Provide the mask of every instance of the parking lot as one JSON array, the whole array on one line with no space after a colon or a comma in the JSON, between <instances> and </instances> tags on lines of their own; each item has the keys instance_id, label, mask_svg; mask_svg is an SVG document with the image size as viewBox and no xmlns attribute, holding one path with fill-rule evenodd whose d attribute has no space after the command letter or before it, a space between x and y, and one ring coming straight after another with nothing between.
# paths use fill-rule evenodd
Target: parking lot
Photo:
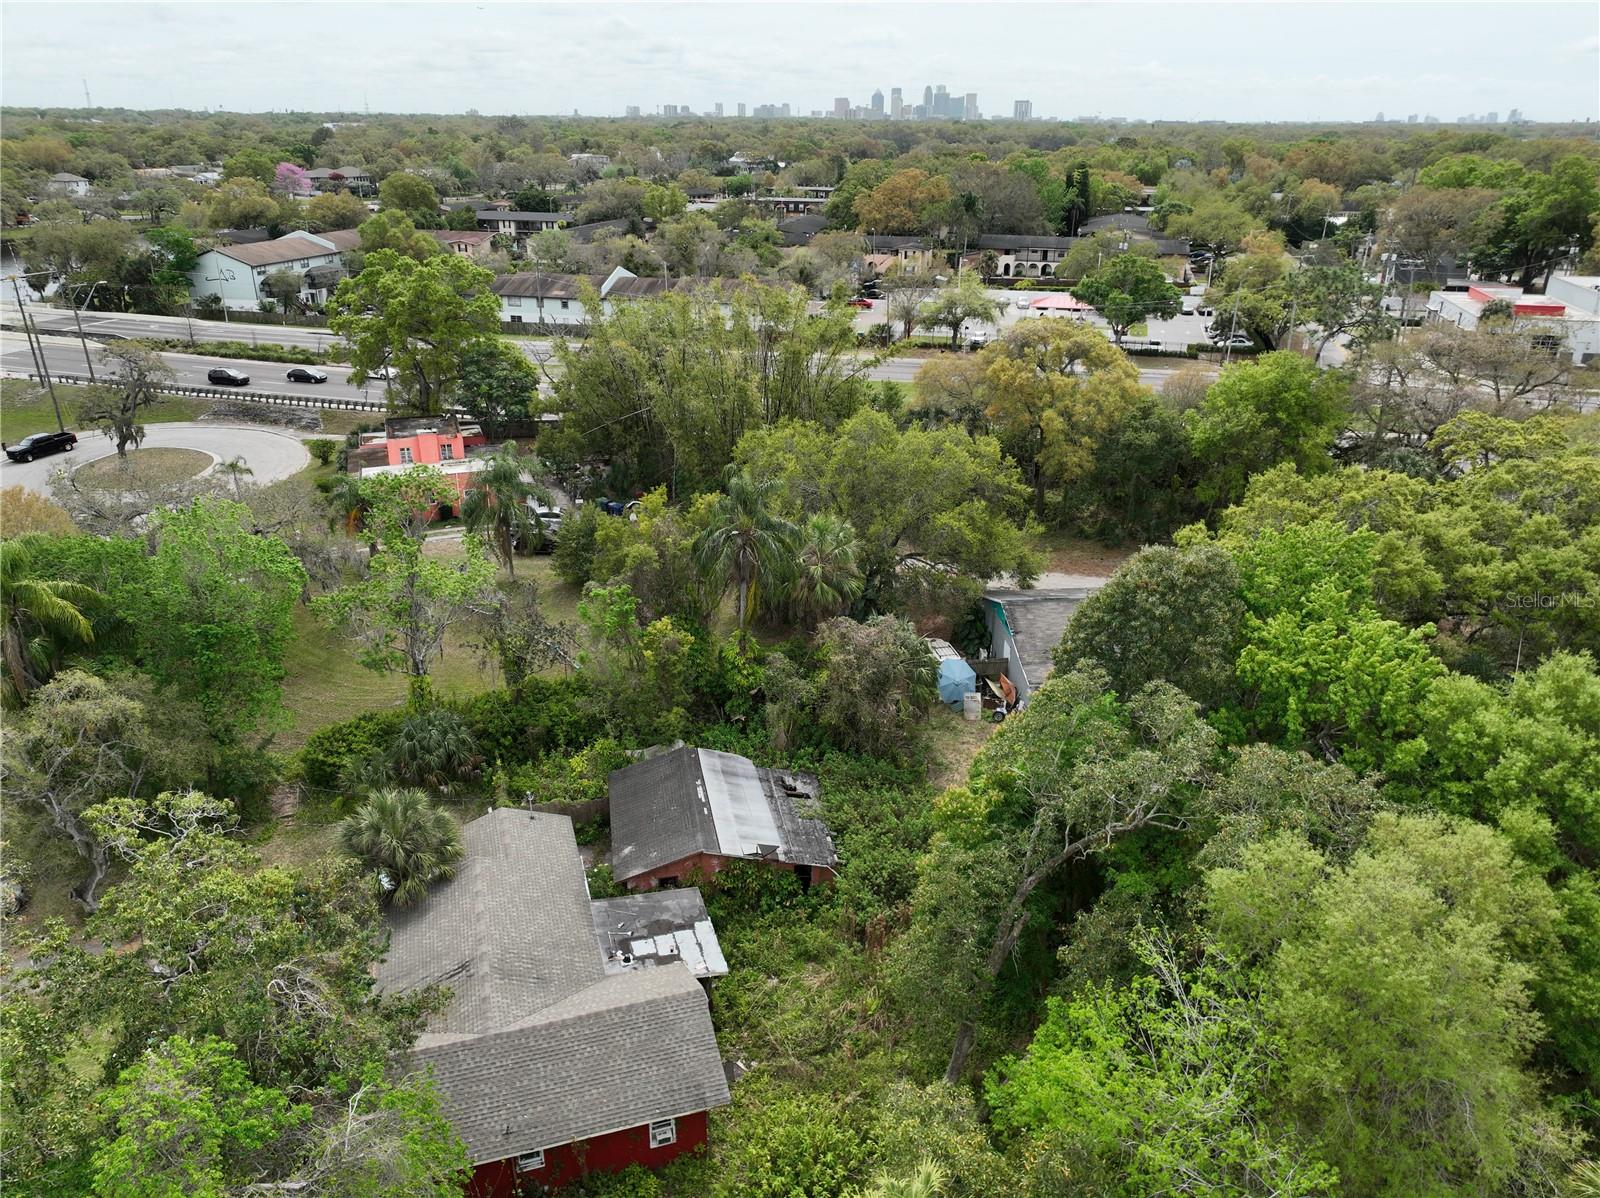
<instances>
[{"instance_id":1,"label":"parking lot","mask_svg":"<svg viewBox=\"0 0 1600 1198\"><path fill-rule=\"evenodd\" d=\"M1002 333L1021 320L1037 317L1078 320L1100 328L1110 337L1109 325L1097 314L1092 312L1070 314L1037 310L1031 306L1036 299L1066 296L1064 291L989 289L987 294L1003 306L996 322L970 322L963 332L968 337L980 331L992 336ZM1137 339L1141 345L1163 348L1182 349L1191 344L1208 342L1209 338L1206 330L1211 318L1194 315L1180 315L1169 320L1152 320L1148 322L1148 333ZM875 299L870 309L858 309L853 323L859 331L865 332L889 319L885 300ZM939 335L940 329L921 329L921 335Z\"/></svg>"}]
</instances>

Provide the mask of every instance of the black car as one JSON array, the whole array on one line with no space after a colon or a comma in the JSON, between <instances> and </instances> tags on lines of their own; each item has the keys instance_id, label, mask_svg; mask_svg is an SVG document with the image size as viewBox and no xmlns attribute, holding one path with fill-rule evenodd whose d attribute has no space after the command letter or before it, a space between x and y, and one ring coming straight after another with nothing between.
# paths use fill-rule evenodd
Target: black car
<instances>
[{"instance_id":1,"label":"black car","mask_svg":"<svg viewBox=\"0 0 1600 1198\"><path fill-rule=\"evenodd\" d=\"M287 371L286 376L289 381L294 382L321 384L327 381L328 375L324 372L301 366L295 366Z\"/></svg>"},{"instance_id":2,"label":"black car","mask_svg":"<svg viewBox=\"0 0 1600 1198\"><path fill-rule=\"evenodd\" d=\"M28 462L37 457L75 449L78 440L73 432L46 432L29 436L13 445L5 446L5 455L15 462Z\"/></svg>"},{"instance_id":3,"label":"black car","mask_svg":"<svg viewBox=\"0 0 1600 1198\"><path fill-rule=\"evenodd\" d=\"M250 383L250 377L241 371L231 368L217 367L208 370L208 380L211 384L229 386L244 386Z\"/></svg>"}]
</instances>

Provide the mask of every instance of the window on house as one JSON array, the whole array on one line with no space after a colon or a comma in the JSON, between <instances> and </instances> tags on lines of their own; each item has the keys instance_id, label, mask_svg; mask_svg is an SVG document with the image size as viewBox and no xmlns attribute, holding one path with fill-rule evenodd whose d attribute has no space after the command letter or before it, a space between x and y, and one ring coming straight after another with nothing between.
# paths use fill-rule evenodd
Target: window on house
<instances>
[{"instance_id":1,"label":"window on house","mask_svg":"<svg viewBox=\"0 0 1600 1198\"><path fill-rule=\"evenodd\" d=\"M407 447L402 447L399 452L400 460L401 464L411 464L413 461L413 452L411 448Z\"/></svg>"},{"instance_id":2,"label":"window on house","mask_svg":"<svg viewBox=\"0 0 1600 1198\"><path fill-rule=\"evenodd\" d=\"M441 461L446 461L453 460L453 444L445 443L440 446L441 456Z\"/></svg>"},{"instance_id":3,"label":"window on house","mask_svg":"<svg viewBox=\"0 0 1600 1198\"><path fill-rule=\"evenodd\" d=\"M545 1152L541 1149L518 1156L516 1160L516 1168L518 1173L527 1173L545 1168Z\"/></svg>"},{"instance_id":4,"label":"window on house","mask_svg":"<svg viewBox=\"0 0 1600 1198\"><path fill-rule=\"evenodd\" d=\"M511 307L520 307L522 304L522 297L512 296L506 298L507 305Z\"/></svg>"},{"instance_id":5,"label":"window on house","mask_svg":"<svg viewBox=\"0 0 1600 1198\"><path fill-rule=\"evenodd\" d=\"M649 1129L650 1145L652 1149L670 1145L676 1142L676 1122L674 1118L651 1123Z\"/></svg>"},{"instance_id":6,"label":"window on house","mask_svg":"<svg viewBox=\"0 0 1600 1198\"><path fill-rule=\"evenodd\" d=\"M523 317L519 314L512 314L510 317L510 323L523 323Z\"/></svg>"},{"instance_id":7,"label":"window on house","mask_svg":"<svg viewBox=\"0 0 1600 1198\"><path fill-rule=\"evenodd\" d=\"M570 305L568 300L561 300L561 308L565 310L569 309Z\"/></svg>"},{"instance_id":8,"label":"window on house","mask_svg":"<svg viewBox=\"0 0 1600 1198\"><path fill-rule=\"evenodd\" d=\"M308 259L302 259L297 262L297 266L302 269L308 268L310 264Z\"/></svg>"}]
</instances>

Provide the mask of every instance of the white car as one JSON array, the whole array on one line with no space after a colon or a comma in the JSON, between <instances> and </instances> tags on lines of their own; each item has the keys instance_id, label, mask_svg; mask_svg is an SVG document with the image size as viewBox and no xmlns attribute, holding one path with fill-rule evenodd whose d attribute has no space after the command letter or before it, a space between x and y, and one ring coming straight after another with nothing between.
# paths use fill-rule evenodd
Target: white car
<instances>
[{"instance_id":1,"label":"white car","mask_svg":"<svg viewBox=\"0 0 1600 1198\"><path fill-rule=\"evenodd\" d=\"M1253 347L1254 343L1249 337L1241 334L1236 334L1230 337L1214 338L1213 343L1216 348L1248 349Z\"/></svg>"},{"instance_id":2,"label":"white car","mask_svg":"<svg viewBox=\"0 0 1600 1198\"><path fill-rule=\"evenodd\" d=\"M367 372L367 379L372 380L394 381L400 377L400 373L397 368L391 365L381 365Z\"/></svg>"}]
</instances>

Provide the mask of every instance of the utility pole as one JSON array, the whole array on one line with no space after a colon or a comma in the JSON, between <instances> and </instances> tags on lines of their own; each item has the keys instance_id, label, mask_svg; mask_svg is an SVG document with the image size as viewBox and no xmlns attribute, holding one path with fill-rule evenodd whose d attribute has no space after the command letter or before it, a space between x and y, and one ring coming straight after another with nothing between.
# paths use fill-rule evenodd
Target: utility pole
<instances>
[{"instance_id":1,"label":"utility pole","mask_svg":"<svg viewBox=\"0 0 1600 1198\"><path fill-rule=\"evenodd\" d=\"M81 322L81 312L69 294L69 302L73 312L88 371L91 384L97 383L92 359ZM94 291L104 280L96 280L90 287L89 294L85 301L85 306L91 301Z\"/></svg>"},{"instance_id":2,"label":"utility pole","mask_svg":"<svg viewBox=\"0 0 1600 1198\"><path fill-rule=\"evenodd\" d=\"M31 317L23 303L17 278L13 276L12 281L24 327L25 335L31 333L29 340L30 350L34 350L40 373L49 391L53 407L58 423L58 431L64 432L65 428L58 397L55 391L42 343L39 339L37 329L31 325Z\"/></svg>"},{"instance_id":3,"label":"utility pole","mask_svg":"<svg viewBox=\"0 0 1600 1198\"><path fill-rule=\"evenodd\" d=\"M1227 366L1231 359L1232 341L1237 332L1237 319L1240 303L1242 299L1242 292L1236 293L1236 297L1230 326L1230 330L1223 361L1223 367Z\"/></svg>"},{"instance_id":4,"label":"utility pole","mask_svg":"<svg viewBox=\"0 0 1600 1198\"><path fill-rule=\"evenodd\" d=\"M40 360L39 353L32 336L28 322L26 309L22 305L19 285L15 276L11 278L19 307L19 316L22 322L25 339L29 349L32 361L42 380L45 373L43 365Z\"/></svg>"}]
</instances>

